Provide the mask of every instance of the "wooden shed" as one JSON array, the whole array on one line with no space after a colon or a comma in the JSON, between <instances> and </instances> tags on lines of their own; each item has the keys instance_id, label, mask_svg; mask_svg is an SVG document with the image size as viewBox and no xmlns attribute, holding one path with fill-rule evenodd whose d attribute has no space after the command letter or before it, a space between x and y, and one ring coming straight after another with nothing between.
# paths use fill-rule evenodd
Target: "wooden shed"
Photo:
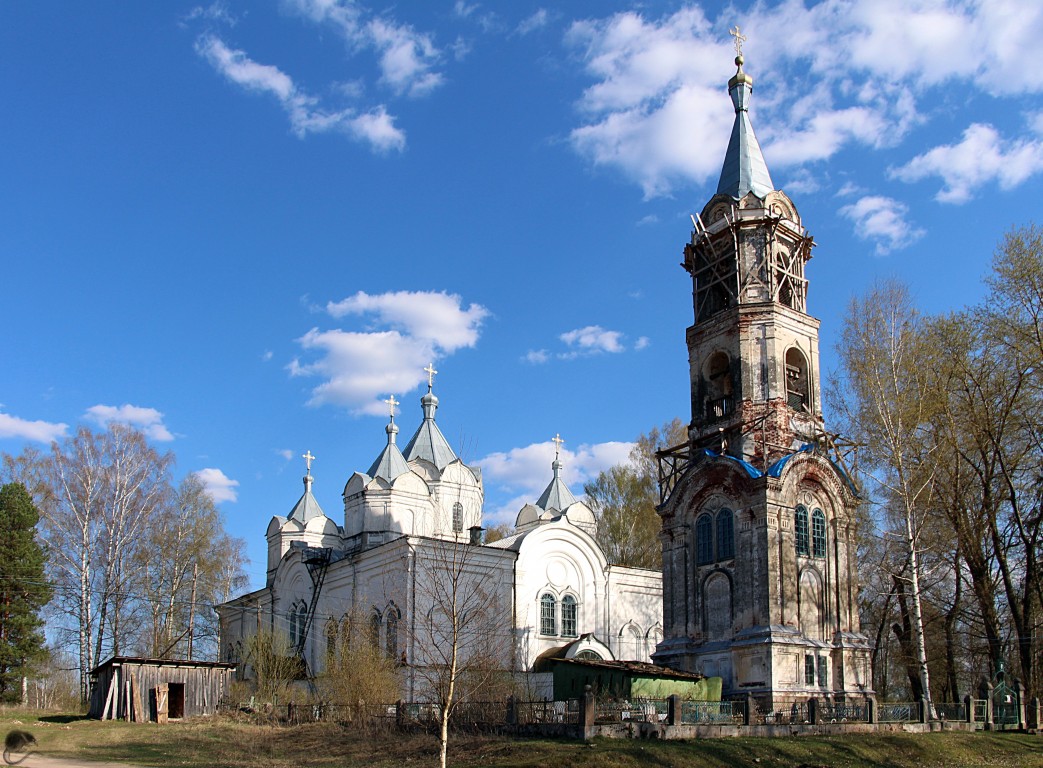
<instances>
[{"instance_id":1,"label":"wooden shed","mask_svg":"<svg viewBox=\"0 0 1043 768\"><path fill-rule=\"evenodd\" d=\"M139 722L180 718L214 714L222 698L227 694L237 665L228 663L114 656L93 669L89 716L100 719L122 719Z\"/></svg>"}]
</instances>

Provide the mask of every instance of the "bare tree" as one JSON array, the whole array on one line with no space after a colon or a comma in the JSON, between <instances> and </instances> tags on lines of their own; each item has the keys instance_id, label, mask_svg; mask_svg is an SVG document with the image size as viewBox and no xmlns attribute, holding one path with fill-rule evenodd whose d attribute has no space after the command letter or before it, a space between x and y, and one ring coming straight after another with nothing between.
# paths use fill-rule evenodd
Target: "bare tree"
<instances>
[{"instance_id":1,"label":"bare tree","mask_svg":"<svg viewBox=\"0 0 1043 768\"><path fill-rule=\"evenodd\" d=\"M901 598L908 601L908 647L912 652L921 694L930 702L931 692L925 640L921 580L921 538L925 517L931 508L937 458L928 430L934 407L929 350L924 343L921 320L904 285L893 281L877 284L865 296L851 300L838 349L844 375L831 395L846 421L848 430L863 447L861 469L875 484L880 511L897 529L887 532L899 542L904 553L894 577L902 582Z\"/></svg>"},{"instance_id":2,"label":"bare tree","mask_svg":"<svg viewBox=\"0 0 1043 768\"><path fill-rule=\"evenodd\" d=\"M440 767L445 768L451 718L461 699L478 697L488 684L509 669L512 653L512 639L510 629L511 592L495 558L482 548L457 539L422 539L413 546L415 577L414 670L438 703L440 719Z\"/></svg>"}]
</instances>

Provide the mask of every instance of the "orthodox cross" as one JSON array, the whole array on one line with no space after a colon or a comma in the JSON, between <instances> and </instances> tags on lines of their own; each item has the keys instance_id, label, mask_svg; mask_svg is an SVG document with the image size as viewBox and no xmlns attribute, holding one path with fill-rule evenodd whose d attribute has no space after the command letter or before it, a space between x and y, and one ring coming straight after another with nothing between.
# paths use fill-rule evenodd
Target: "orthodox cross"
<instances>
[{"instance_id":1,"label":"orthodox cross","mask_svg":"<svg viewBox=\"0 0 1043 768\"><path fill-rule=\"evenodd\" d=\"M742 56L742 45L748 38L740 33L740 27L737 25L728 32L735 38L734 44L737 56Z\"/></svg>"},{"instance_id":2,"label":"orthodox cross","mask_svg":"<svg viewBox=\"0 0 1043 768\"><path fill-rule=\"evenodd\" d=\"M400 405L400 402L396 400L393 394L388 399L383 401L385 403L389 406L389 410L392 421L393 421L396 406Z\"/></svg>"},{"instance_id":3,"label":"orthodox cross","mask_svg":"<svg viewBox=\"0 0 1043 768\"><path fill-rule=\"evenodd\" d=\"M433 368L433 363L429 363L428 366L423 369L428 375L428 381L429 391L433 386L433 376L439 372Z\"/></svg>"},{"instance_id":4,"label":"orthodox cross","mask_svg":"<svg viewBox=\"0 0 1043 768\"><path fill-rule=\"evenodd\" d=\"M301 457L306 459L306 470L309 475L311 463L316 457L310 453L310 449Z\"/></svg>"},{"instance_id":5,"label":"orthodox cross","mask_svg":"<svg viewBox=\"0 0 1043 768\"><path fill-rule=\"evenodd\" d=\"M560 447L565 441L560 438L560 434L556 434L555 438L552 439L552 442L555 443L555 459L558 460L560 453Z\"/></svg>"}]
</instances>

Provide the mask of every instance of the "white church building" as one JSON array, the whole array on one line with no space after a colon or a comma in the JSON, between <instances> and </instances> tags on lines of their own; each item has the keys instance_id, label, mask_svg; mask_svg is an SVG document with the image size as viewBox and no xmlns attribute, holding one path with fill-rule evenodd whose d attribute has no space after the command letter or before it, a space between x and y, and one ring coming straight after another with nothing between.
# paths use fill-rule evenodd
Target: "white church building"
<instances>
[{"instance_id":1,"label":"white church building","mask_svg":"<svg viewBox=\"0 0 1043 768\"><path fill-rule=\"evenodd\" d=\"M482 542L484 492L481 471L458 458L435 423L438 400L432 390L434 370L429 369L428 391L421 399L423 417L411 439L400 449L392 397L391 418L386 428L386 442L369 469L351 474L343 488L343 520L327 516L313 494L309 452L303 494L286 516L274 515L267 528L268 557L266 587L219 605L222 660L242 662L245 646L258 629L284 633L312 677L322 673L333 633L350 617L366 617L361 629L403 667L404 696L422 694L424 665L438 663L429 650L444 640L449 618L442 584L462 574L462 602L491 616L506 639L497 655L503 666L517 672L533 670L541 656L648 661L662 638L662 573L610 564L596 540L596 518L589 507L573 495L561 476L562 464L556 455L548 485L540 497L519 511L512 534L487 544Z\"/></svg>"}]
</instances>

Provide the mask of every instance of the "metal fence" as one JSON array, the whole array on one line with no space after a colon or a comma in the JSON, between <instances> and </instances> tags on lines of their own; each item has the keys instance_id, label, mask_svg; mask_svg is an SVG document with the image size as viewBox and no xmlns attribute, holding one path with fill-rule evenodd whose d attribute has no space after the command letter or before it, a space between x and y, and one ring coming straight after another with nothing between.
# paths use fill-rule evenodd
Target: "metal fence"
<instances>
[{"instance_id":1,"label":"metal fence","mask_svg":"<svg viewBox=\"0 0 1043 768\"><path fill-rule=\"evenodd\" d=\"M579 702L576 698L565 701L518 701L514 703L514 716L516 724L523 725L553 723L579 724Z\"/></svg>"},{"instance_id":2,"label":"metal fence","mask_svg":"<svg viewBox=\"0 0 1043 768\"><path fill-rule=\"evenodd\" d=\"M682 724L743 724L744 706L742 702L721 701L717 702L695 701L683 700L681 704L680 720Z\"/></svg>"},{"instance_id":3,"label":"metal fence","mask_svg":"<svg viewBox=\"0 0 1043 768\"><path fill-rule=\"evenodd\" d=\"M966 708L963 703L956 703L945 702L934 704L935 712L938 719L950 721L966 721L967 717L967 713Z\"/></svg>"},{"instance_id":4,"label":"metal fence","mask_svg":"<svg viewBox=\"0 0 1043 768\"><path fill-rule=\"evenodd\" d=\"M806 724L811 722L810 710L808 702L795 702L788 706L772 709L765 709L758 704L750 722L754 724L773 725Z\"/></svg>"},{"instance_id":5,"label":"metal fence","mask_svg":"<svg viewBox=\"0 0 1043 768\"><path fill-rule=\"evenodd\" d=\"M642 722L657 723L666 722L668 714L668 701L664 699L643 699L625 700L595 699L595 723Z\"/></svg>"},{"instance_id":6,"label":"metal fence","mask_svg":"<svg viewBox=\"0 0 1043 768\"><path fill-rule=\"evenodd\" d=\"M915 702L889 702L878 704L877 721L881 723L894 723L919 722L919 703Z\"/></svg>"},{"instance_id":7,"label":"metal fence","mask_svg":"<svg viewBox=\"0 0 1043 768\"><path fill-rule=\"evenodd\" d=\"M869 721L869 708L866 702L851 703L853 702L835 703L823 699L818 705L818 722L827 723L859 722L864 723Z\"/></svg>"}]
</instances>

